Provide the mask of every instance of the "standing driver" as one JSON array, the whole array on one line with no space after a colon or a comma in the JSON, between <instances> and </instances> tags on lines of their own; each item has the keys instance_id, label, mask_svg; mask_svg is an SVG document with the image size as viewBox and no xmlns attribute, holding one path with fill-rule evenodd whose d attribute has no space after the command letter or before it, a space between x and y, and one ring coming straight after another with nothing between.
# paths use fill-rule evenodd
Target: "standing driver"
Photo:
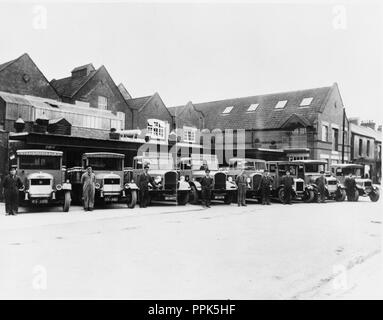
<instances>
[{"instance_id":1,"label":"standing driver","mask_svg":"<svg viewBox=\"0 0 383 320\"><path fill-rule=\"evenodd\" d=\"M4 194L6 215L15 215L18 213L19 193L19 189L23 189L23 184L20 178L16 174L16 168L12 167L9 171L9 173L4 179L2 183L3 190Z\"/></svg>"},{"instance_id":2,"label":"standing driver","mask_svg":"<svg viewBox=\"0 0 383 320\"><path fill-rule=\"evenodd\" d=\"M350 172L348 176L345 179L344 183L346 190L347 200L349 201L353 201L355 200L356 182L351 172Z\"/></svg>"},{"instance_id":3,"label":"standing driver","mask_svg":"<svg viewBox=\"0 0 383 320\"><path fill-rule=\"evenodd\" d=\"M83 199L84 211L92 211L94 206L95 198L95 189L96 177L92 170L92 166L88 166L87 171L83 174L81 178L81 182L83 186Z\"/></svg>"},{"instance_id":4,"label":"standing driver","mask_svg":"<svg viewBox=\"0 0 383 320\"><path fill-rule=\"evenodd\" d=\"M246 199L247 181L247 177L244 170L242 170L240 174L241 175L238 175L236 179L236 183L238 187L238 206L247 206L246 203Z\"/></svg>"},{"instance_id":5,"label":"standing driver","mask_svg":"<svg viewBox=\"0 0 383 320\"><path fill-rule=\"evenodd\" d=\"M156 184L150 174L148 173L149 167L150 166L146 165L144 167L144 172L140 175L139 176L138 181L138 185L140 192L140 207L142 208L146 208L147 206L148 201L149 197L149 187L148 185L149 183L153 185L153 187L156 187Z\"/></svg>"},{"instance_id":6,"label":"standing driver","mask_svg":"<svg viewBox=\"0 0 383 320\"><path fill-rule=\"evenodd\" d=\"M284 196L283 203L286 204L292 204L291 201L293 193L293 189L294 181L293 177L290 175L290 171L288 170L287 170L285 175L282 178L281 182L284 186Z\"/></svg>"},{"instance_id":7,"label":"standing driver","mask_svg":"<svg viewBox=\"0 0 383 320\"><path fill-rule=\"evenodd\" d=\"M326 183L326 179L324 175L324 171L320 171L320 175L316 180L315 182L318 188L318 202L323 203L325 203L326 195L326 189L325 187Z\"/></svg>"},{"instance_id":8,"label":"standing driver","mask_svg":"<svg viewBox=\"0 0 383 320\"><path fill-rule=\"evenodd\" d=\"M213 187L213 179L210 175L210 171L211 170L207 169L205 171L206 176L201 179L202 197L202 205L208 207L206 208L210 208L211 198L211 191Z\"/></svg>"},{"instance_id":9,"label":"standing driver","mask_svg":"<svg viewBox=\"0 0 383 320\"><path fill-rule=\"evenodd\" d=\"M273 182L273 178L269 175L269 171L267 170L265 170L261 180L261 191L262 201L262 205L270 205L270 195L272 187Z\"/></svg>"}]
</instances>

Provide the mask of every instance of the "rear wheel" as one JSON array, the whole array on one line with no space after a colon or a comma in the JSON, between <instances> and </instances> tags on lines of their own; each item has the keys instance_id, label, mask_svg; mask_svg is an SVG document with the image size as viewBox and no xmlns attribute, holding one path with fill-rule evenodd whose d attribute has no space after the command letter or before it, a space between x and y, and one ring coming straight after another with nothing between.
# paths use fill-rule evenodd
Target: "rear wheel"
<instances>
[{"instance_id":1,"label":"rear wheel","mask_svg":"<svg viewBox=\"0 0 383 320\"><path fill-rule=\"evenodd\" d=\"M228 192L225 194L224 203L227 204L231 204L233 199L233 194L232 192Z\"/></svg>"},{"instance_id":2,"label":"rear wheel","mask_svg":"<svg viewBox=\"0 0 383 320\"><path fill-rule=\"evenodd\" d=\"M343 189L338 189L336 193L335 200L338 202L343 202L346 198L346 191Z\"/></svg>"},{"instance_id":3,"label":"rear wheel","mask_svg":"<svg viewBox=\"0 0 383 320\"><path fill-rule=\"evenodd\" d=\"M127 203L128 208L133 209L135 206L137 202L137 190L130 190L130 192L128 192L127 198L128 196Z\"/></svg>"},{"instance_id":4,"label":"rear wheel","mask_svg":"<svg viewBox=\"0 0 383 320\"><path fill-rule=\"evenodd\" d=\"M191 186L191 189L189 198L189 202L193 204L198 204L199 202L199 196L197 188L195 186Z\"/></svg>"},{"instance_id":5,"label":"rear wheel","mask_svg":"<svg viewBox=\"0 0 383 320\"><path fill-rule=\"evenodd\" d=\"M178 191L177 194L177 204L180 205L186 205L187 201L188 203L189 197L189 191Z\"/></svg>"},{"instance_id":6,"label":"rear wheel","mask_svg":"<svg viewBox=\"0 0 383 320\"><path fill-rule=\"evenodd\" d=\"M278 192L278 197L279 201L283 203L284 202L285 192L284 188L283 187L279 189Z\"/></svg>"},{"instance_id":7,"label":"rear wheel","mask_svg":"<svg viewBox=\"0 0 383 320\"><path fill-rule=\"evenodd\" d=\"M70 207L71 199L71 195L70 191L66 191L64 195L64 199L63 210L64 212L68 212Z\"/></svg>"},{"instance_id":8,"label":"rear wheel","mask_svg":"<svg viewBox=\"0 0 383 320\"><path fill-rule=\"evenodd\" d=\"M379 191L375 190L377 191L372 191L369 195L371 201L373 202L377 202L379 200L380 196Z\"/></svg>"},{"instance_id":9,"label":"rear wheel","mask_svg":"<svg viewBox=\"0 0 383 320\"><path fill-rule=\"evenodd\" d=\"M303 201L306 203L312 202L314 200L315 196L315 194L313 190L306 190L304 194Z\"/></svg>"}]
</instances>

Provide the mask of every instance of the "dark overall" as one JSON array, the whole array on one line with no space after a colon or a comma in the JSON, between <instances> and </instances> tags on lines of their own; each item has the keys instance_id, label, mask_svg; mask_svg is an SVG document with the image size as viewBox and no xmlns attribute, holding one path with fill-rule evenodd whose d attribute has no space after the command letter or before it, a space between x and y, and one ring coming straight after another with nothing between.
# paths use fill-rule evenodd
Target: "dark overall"
<instances>
[{"instance_id":1,"label":"dark overall","mask_svg":"<svg viewBox=\"0 0 383 320\"><path fill-rule=\"evenodd\" d=\"M294 180L292 176L283 175L281 182L284 186L284 198L283 200L284 204L291 204L292 194L293 196L293 190Z\"/></svg>"},{"instance_id":2,"label":"dark overall","mask_svg":"<svg viewBox=\"0 0 383 320\"><path fill-rule=\"evenodd\" d=\"M207 206L208 207L210 206L211 200L211 191L213 187L213 178L209 176L210 177L206 177L206 176L201 179L202 197L202 204Z\"/></svg>"},{"instance_id":3,"label":"dark overall","mask_svg":"<svg viewBox=\"0 0 383 320\"><path fill-rule=\"evenodd\" d=\"M344 183L346 189L346 193L348 201L354 201L356 188L356 182L354 178L352 177L346 177Z\"/></svg>"},{"instance_id":4,"label":"dark overall","mask_svg":"<svg viewBox=\"0 0 383 320\"><path fill-rule=\"evenodd\" d=\"M243 205L244 207L246 204L246 196L247 184L246 179L248 178L244 175L239 175L236 179L236 183L238 187L238 195L237 199L238 205L239 206Z\"/></svg>"},{"instance_id":5,"label":"dark overall","mask_svg":"<svg viewBox=\"0 0 383 320\"><path fill-rule=\"evenodd\" d=\"M326 180L324 176L321 176L317 178L315 182L318 188L318 202L320 202L324 203L326 199L326 191L325 187L326 183Z\"/></svg>"},{"instance_id":6,"label":"dark overall","mask_svg":"<svg viewBox=\"0 0 383 320\"><path fill-rule=\"evenodd\" d=\"M272 186L273 181L272 177L268 176L262 176L261 185L261 190L262 204L265 204L270 205L270 194Z\"/></svg>"},{"instance_id":7,"label":"dark overall","mask_svg":"<svg viewBox=\"0 0 383 320\"><path fill-rule=\"evenodd\" d=\"M13 215L17 214L18 210L19 198L19 191L23 186L23 184L20 178L16 175L15 176L7 175L4 179L2 184L4 192L5 208L6 213L10 215Z\"/></svg>"},{"instance_id":8,"label":"dark overall","mask_svg":"<svg viewBox=\"0 0 383 320\"><path fill-rule=\"evenodd\" d=\"M151 183L155 188L155 184L153 179L149 174L144 172L144 173L141 174L138 179L138 185L140 192L140 207L143 208L147 207L147 205L149 197L149 189L148 184Z\"/></svg>"}]
</instances>

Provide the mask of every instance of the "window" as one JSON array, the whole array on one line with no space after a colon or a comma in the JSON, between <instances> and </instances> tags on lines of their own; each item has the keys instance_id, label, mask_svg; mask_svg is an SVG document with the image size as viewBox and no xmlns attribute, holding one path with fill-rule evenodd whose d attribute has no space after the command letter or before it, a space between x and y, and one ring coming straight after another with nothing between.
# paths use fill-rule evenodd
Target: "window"
<instances>
[{"instance_id":1,"label":"window","mask_svg":"<svg viewBox=\"0 0 383 320\"><path fill-rule=\"evenodd\" d=\"M183 140L186 142L195 142L196 136L196 128L183 127Z\"/></svg>"},{"instance_id":2,"label":"window","mask_svg":"<svg viewBox=\"0 0 383 320\"><path fill-rule=\"evenodd\" d=\"M339 130L334 128L332 129L333 133L333 149L334 151L338 151L339 143Z\"/></svg>"},{"instance_id":3,"label":"window","mask_svg":"<svg viewBox=\"0 0 383 320\"><path fill-rule=\"evenodd\" d=\"M358 152L359 156L362 156L363 150L362 151L363 147L363 143L362 139L359 139L359 151L358 149L359 153Z\"/></svg>"},{"instance_id":4,"label":"window","mask_svg":"<svg viewBox=\"0 0 383 320\"><path fill-rule=\"evenodd\" d=\"M278 101L278 102L275 107L275 109L283 109L285 106L287 102L287 100L282 100L284 101Z\"/></svg>"},{"instance_id":5,"label":"window","mask_svg":"<svg viewBox=\"0 0 383 320\"><path fill-rule=\"evenodd\" d=\"M98 96L98 108L103 110L107 110L107 98L103 96Z\"/></svg>"},{"instance_id":6,"label":"window","mask_svg":"<svg viewBox=\"0 0 383 320\"><path fill-rule=\"evenodd\" d=\"M249 111L247 112L255 111L259 105L260 104L251 104L248 109L247 111Z\"/></svg>"},{"instance_id":7,"label":"window","mask_svg":"<svg viewBox=\"0 0 383 320\"><path fill-rule=\"evenodd\" d=\"M31 170L39 170L43 169L48 170L58 170L60 169L61 161L61 157L51 156L20 156L19 161L19 163L20 169Z\"/></svg>"},{"instance_id":8,"label":"window","mask_svg":"<svg viewBox=\"0 0 383 320\"><path fill-rule=\"evenodd\" d=\"M370 155L370 140L367 140L367 144L366 153L369 158Z\"/></svg>"},{"instance_id":9,"label":"window","mask_svg":"<svg viewBox=\"0 0 383 320\"><path fill-rule=\"evenodd\" d=\"M313 99L313 97L309 97L311 98L306 98L302 99L300 106L309 106L311 103Z\"/></svg>"},{"instance_id":10,"label":"window","mask_svg":"<svg viewBox=\"0 0 383 320\"><path fill-rule=\"evenodd\" d=\"M165 129L164 122L162 121L149 119L148 121L147 132L150 137L154 138L165 139Z\"/></svg>"},{"instance_id":11,"label":"window","mask_svg":"<svg viewBox=\"0 0 383 320\"><path fill-rule=\"evenodd\" d=\"M226 107L222 113L222 114L226 114L230 113L233 108L233 106L228 106L230 107Z\"/></svg>"},{"instance_id":12,"label":"window","mask_svg":"<svg viewBox=\"0 0 383 320\"><path fill-rule=\"evenodd\" d=\"M322 125L322 141L326 141L327 143L328 139L328 125Z\"/></svg>"}]
</instances>

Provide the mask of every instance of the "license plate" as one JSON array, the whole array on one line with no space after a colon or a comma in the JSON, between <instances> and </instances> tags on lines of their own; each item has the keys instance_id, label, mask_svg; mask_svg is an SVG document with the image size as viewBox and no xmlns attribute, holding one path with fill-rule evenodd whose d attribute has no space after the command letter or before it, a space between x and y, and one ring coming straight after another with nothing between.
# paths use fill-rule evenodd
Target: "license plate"
<instances>
[{"instance_id":1,"label":"license plate","mask_svg":"<svg viewBox=\"0 0 383 320\"><path fill-rule=\"evenodd\" d=\"M106 197L105 200L111 202L118 202L118 197Z\"/></svg>"},{"instance_id":2,"label":"license plate","mask_svg":"<svg viewBox=\"0 0 383 320\"><path fill-rule=\"evenodd\" d=\"M37 204L48 204L48 199L43 199L39 200L33 200L32 203Z\"/></svg>"},{"instance_id":3,"label":"license plate","mask_svg":"<svg viewBox=\"0 0 383 320\"><path fill-rule=\"evenodd\" d=\"M176 200L176 196L165 196L165 200Z\"/></svg>"},{"instance_id":4,"label":"license plate","mask_svg":"<svg viewBox=\"0 0 383 320\"><path fill-rule=\"evenodd\" d=\"M214 199L218 200L222 200L226 198L225 197L224 195L216 195L215 194Z\"/></svg>"}]
</instances>

